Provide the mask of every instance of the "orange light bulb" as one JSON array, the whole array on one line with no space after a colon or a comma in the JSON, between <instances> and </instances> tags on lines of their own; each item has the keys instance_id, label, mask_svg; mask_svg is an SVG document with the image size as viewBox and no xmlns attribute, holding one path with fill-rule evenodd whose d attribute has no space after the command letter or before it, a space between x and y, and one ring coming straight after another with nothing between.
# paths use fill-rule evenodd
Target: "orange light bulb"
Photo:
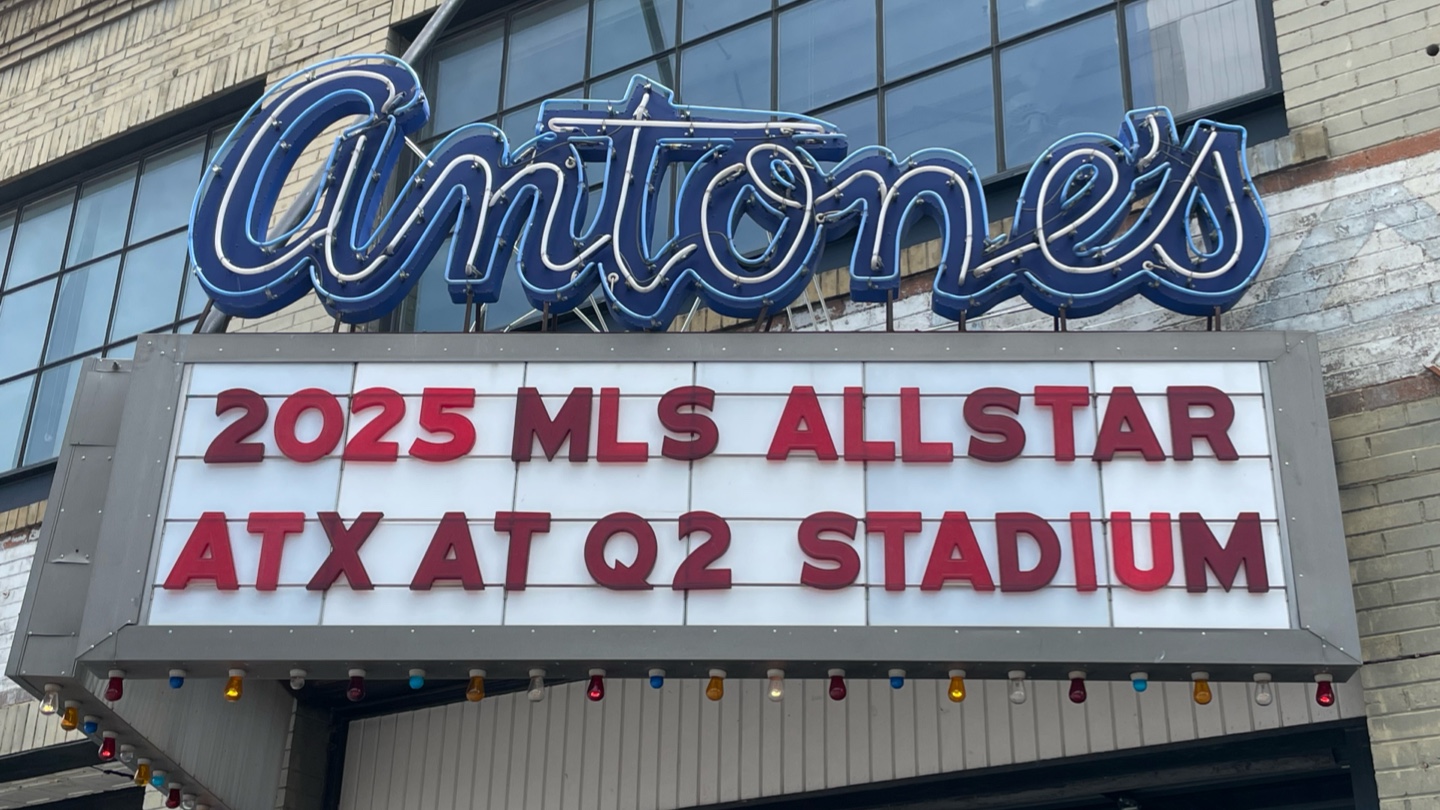
<instances>
[{"instance_id":1,"label":"orange light bulb","mask_svg":"<svg viewBox=\"0 0 1440 810\"><path fill-rule=\"evenodd\" d=\"M227 701L232 702L236 702L240 700L243 694L243 680L245 673L245 669L229 669L229 674L224 691L224 696Z\"/></svg>"},{"instance_id":2,"label":"orange light bulb","mask_svg":"<svg viewBox=\"0 0 1440 810\"><path fill-rule=\"evenodd\" d=\"M966 696L965 677L965 670L950 670L950 679L948 693L948 697L951 702L958 703L963 702Z\"/></svg>"},{"instance_id":3,"label":"orange light bulb","mask_svg":"<svg viewBox=\"0 0 1440 810\"><path fill-rule=\"evenodd\" d=\"M61 728L66 731L74 731L79 728L80 720L78 709L79 703L75 701L65 701L60 723Z\"/></svg>"},{"instance_id":4,"label":"orange light bulb","mask_svg":"<svg viewBox=\"0 0 1440 810\"><path fill-rule=\"evenodd\" d=\"M722 700L724 693L724 683L725 671L712 668L705 692L706 697L712 702Z\"/></svg>"},{"instance_id":5,"label":"orange light bulb","mask_svg":"<svg viewBox=\"0 0 1440 810\"><path fill-rule=\"evenodd\" d=\"M1209 676L1207 672L1196 672L1191 674L1194 681L1193 694L1193 700L1198 705L1207 705L1212 701L1213 697L1209 682Z\"/></svg>"},{"instance_id":6,"label":"orange light bulb","mask_svg":"<svg viewBox=\"0 0 1440 810\"><path fill-rule=\"evenodd\" d=\"M472 702L480 702L485 696L485 671L480 669L471 669L469 675L469 681L465 696L467 701Z\"/></svg>"}]
</instances>

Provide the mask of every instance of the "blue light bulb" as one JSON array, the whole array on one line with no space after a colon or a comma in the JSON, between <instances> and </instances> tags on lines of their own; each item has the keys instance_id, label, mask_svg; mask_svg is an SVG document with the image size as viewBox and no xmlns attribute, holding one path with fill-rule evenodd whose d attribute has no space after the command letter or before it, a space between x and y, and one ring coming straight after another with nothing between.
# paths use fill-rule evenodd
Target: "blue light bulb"
<instances>
[{"instance_id":1,"label":"blue light bulb","mask_svg":"<svg viewBox=\"0 0 1440 810\"><path fill-rule=\"evenodd\" d=\"M652 669L649 673L649 683L652 689L662 689L664 682L665 670L657 669Z\"/></svg>"},{"instance_id":2,"label":"blue light bulb","mask_svg":"<svg viewBox=\"0 0 1440 810\"><path fill-rule=\"evenodd\" d=\"M1136 672L1131 675L1132 686L1137 693L1142 693L1146 691L1148 687L1148 674L1143 672Z\"/></svg>"},{"instance_id":3,"label":"blue light bulb","mask_svg":"<svg viewBox=\"0 0 1440 810\"><path fill-rule=\"evenodd\" d=\"M904 685L904 678L901 676L893 676L889 678L889 682L892 689L901 689Z\"/></svg>"},{"instance_id":4,"label":"blue light bulb","mask_svg":"<svg viewBox=\"0 0 1440 810\"><path fill-rule=\"evenodd\" d=\"M98 719L96 718L87 716L83 719L82 730L86 735L95 734L98 730Z\"/></svg>"},{"instance_id":5,"label":"blue light bulb","mask_svg":"<svg viewBox=\"0 0 1440 810\"><path fill-rule=\"evenodd\" d=\"M411 669L409 673L408 684L412 690L417 690L423 688L425 680L425 673L423 669Z\"/></svg>"},{"instance_id":6,"label":"blue light bulb","mask_svg":"<svg viewBox=\"0 0 1440 810\"><path fill-rule=\"evenodd\" d=\"M168 679L169 688L178 689L182 687L185 680L183 676L175 675L171 675Z\"/></svg>"},{"instance_id":7,"label":"blue light bulb","mask_svg":"<svg viewBox=\"0 0 1440 810\"><path fill-rule=\"evenodd\" d=\"M167 775L162 771L154 771L150 780L150 784L157 789L163 789L167 782Z\"/></svg>"}]
</instances>

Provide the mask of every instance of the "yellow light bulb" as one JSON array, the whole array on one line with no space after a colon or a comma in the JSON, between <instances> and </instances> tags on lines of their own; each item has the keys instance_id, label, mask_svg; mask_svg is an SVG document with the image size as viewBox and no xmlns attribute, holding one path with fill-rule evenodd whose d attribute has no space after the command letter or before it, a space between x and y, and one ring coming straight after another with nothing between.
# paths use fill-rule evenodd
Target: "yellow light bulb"
<instances>
[{"instance_id":1,"label":"yellow light bulb","mask_svg":"<svg viewBox=\"0 0 1440 810\"><path fill-rule=\"evenodd\" d=\"M962 670L952 670L950 673L950 679L948 693L948 697L951 702L959 703L964 701L966 694L965 681L964 683L965 672Z\"/></svg>"},{"instance_id":2,"label":"yellow light bulb","mask_svg":"<svg viewBox=\"0 0 1440 810\"><path fill-rule=\"evenodd\" d=\"M225 686L224 695L225 699L230 702L236 702L240 700L243 694L243 681L244 671L237 669L231 669Z\"/></svg>"},{"instance_id":3,"label":"yellow light bulb","mask_svg":"<svg viewBox=\"0 0 1440 810\"><path fill-rule=\"evenodd\" d=\"M137 761L137 765L133 780L135 784L143 787L149 784L152 773L152 769L148 760L141 759Z\"/></svg>"},{"instance_id":4,"label":"yellow light bulb","mask_svg":"<svg viewBox=\"0 0 1440 810\"><path fill-rule=\"evenodd\" d=\"M66 731L74 731L79 727L80 719L78 711L78 704L73 701L67 701L61 716L60 727Z\"/></svg>"},{"instance_id":5,"label":"yellow light bulb","mask_svg":"<svg viewBox=\"0 0 1440 810\"><path fill-rule=\"evenodd\" d=\"M468 686L465 695L467 701L472 702L480 702L485 696L485 672L482 670L471 670Z\"/></svg>"},{"instance_id":6,"label":"yellow light bulb","mask_svg":"<svg viewBox=\"0 0 1440 810\"><path fill-rule=\"evenodd\" d=\"M1213 697L1208 678L1208 673L1204 672L1196 672L1191 675L1194 681L1193 694L1194 702L1199 705L1208 705L1211 701Z\"/></svg>"},{"instance_id":7,"label":"yellow light bulb","mask_svg":"<svg viewBox=\"0 0 1440 810\"><path fill-rule=\"evenodd\" d=\"M724 694L724 679L725 673L720 670L711 670L709 680L705 692L706 697L711 701L718 701L722 699Z\"/></svg>"}]
</instances>

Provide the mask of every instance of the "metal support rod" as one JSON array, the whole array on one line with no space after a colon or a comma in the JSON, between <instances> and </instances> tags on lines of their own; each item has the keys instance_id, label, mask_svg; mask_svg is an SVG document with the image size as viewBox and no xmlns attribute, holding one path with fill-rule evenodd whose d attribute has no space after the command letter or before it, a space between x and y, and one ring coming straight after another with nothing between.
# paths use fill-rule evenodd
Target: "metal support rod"
<instances>
[{"instance_id":1,"label":"metal support rod","mask_svg":"<svg viewBox=\"0 0 1440 810\"><path fill-rule=\"evenodd\" d=\"M887 295L885 303L885 332L894 332L893 299L893 291L887 291Z\"/></svg>"},{"instance_id":2,"label":"metal support rod","mask_svg":"<svg viewBox=\"0 0 1440 810\"><path fill-rule=\"evenodd\" d=\"M769 310L769 304L762 304L762 308L756 318L754 331L758 332L762 331L762 326L764 327L764 331L768 331L768 322L767 318Z\"/></svg>"},{"instance_id":3,"label":"metal support rod","mask_svg":"<svg viewBox=\"0 0 1440 810\"><path fill-rule=\"evenodd\" d=\"M967 332L967 323L966 314L962 312L959 315L957 321L957 331L962 332Z\"/></svg>"},{"instance_id":4,"label":"metal support rod","mask_svg":"<svg viewBox=\"0 0 1440 810\"><path fill-rule=\"evenodd\" d=\"M456 14L466 0L444 0L423 27L400 58L407 63L413 63L423 57ZM275 229L275 233L283 233L295 227L310 209L309 203L320 190L325 168L322 164L311 177L302 190L282 216ZM228 328L230 316L212 309L202 318L198 332L207 334L224 333Z\"/></svg>"},{"instance_id":5,"label":"metal support rod","mask_svg":"<svg viewBox=\"0 0 1440 810\"><path fill-rule=\"evenodd\" d=\"M471 317L473 305L473 289L467 286L466 291L466 300L462 325L462 332L468 332L472 331L472 326Z\"/></svg>"},{"instance_id":6,"label":"metal support rod","mask_svg":"<svg viewBox=\"0 0 1440 810\"><path fill-rule=\"evenodd\" d=\"M546 301L542 303L540 327L540 332L549 332L551 319L550 312L550 302Z\"/></svg>"}]
</instances>

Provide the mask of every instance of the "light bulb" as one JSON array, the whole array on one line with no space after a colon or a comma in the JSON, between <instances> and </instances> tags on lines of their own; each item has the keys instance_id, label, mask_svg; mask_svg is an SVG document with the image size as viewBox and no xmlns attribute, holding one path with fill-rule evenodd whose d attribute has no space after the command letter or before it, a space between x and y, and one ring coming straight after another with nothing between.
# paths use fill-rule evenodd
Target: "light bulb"
<instances>
[{"instance_id":1,"label":"light bulb","mask_svg":"<svg viewBox=\"0 0 1440 810\"><path fill-rule=\"evenodd\" d=\"M545 695L545 682L544 684L545 670L536 668L529 671L530 677L527 694L527 698L532 702L538 702L544 699Z\"/></svg>"},{"instance_id":2,"label":"light bulb","mask_svg":"<svg viewBox=\"0 0 1440 810\"><path fill-rule=\"evenodd\" d=\"M79 703L75 701L68 700L64 702L64 708L61 716L60 725L63 730L68 731L74 731L79 728L80 718L78 711Z\"/></svg>"},{"instance_id":3,"label":"light bulb","mask_svg":"<svg viewBox=\"0 0 1440 810\"><path fill-rule=\"evenodd\" d=\"M425 670L418 668L413 668L409 670L408 685L413 690L417 690L423 688L425 681Z\"/></svg>"},{"instance_id":4,"label":"light bulb","mask_svg":"<svg viewBox=\"0 0 1440 810\"><path fill-rule=\"evenodd\" d=\"M1012 704L1019 705L1025 703L1027 696L1025 683L1026 673L1020 670L1016 670L1008 672L1009 686L1009 699Z\"/></svg>"},{"instance_id":5,"label":"light bulb","mask_svg":"<svg viewBox=\"0 0 1440 810\"><path fill-rule=\"evenodd\" d=\"M888 673L890 688L897 690L903 688L905 680L906 674L905 670L901 669L891 669Z\"/></svg>"},{"instance_id":6,"label":"light bulb","mask_svg":"<svg viewBox=\"0 0 1440 810\"><path fill-rule=\"evenodd\" d=\"M243 680L245 673L244 669L235 668L229 670L224 692L225 699L230 702L236 702L240 700L243 694Z\"/></svg>"},{"instance_id":7,"label":"light bulb","mask_svg":"<svg viewBox=\"0 0 1440 810\"><path fill-rule=\"evenodd\" d=\"M180 807L181 797L181 791L179 786L172 786L169 791L168 796L165 802L165 807L173 809Z\"/></svg>"},{"instance_id":8,"label":"light bulb","mask_svg":"<svg viewBox=\"0 0 1440 810\"><path fill-rule=\"evenodd\" d=\"M767 674L768 683L767 690L767 695L770 700L776 702L782 701L784 696L784 672L780 669L768 669Z\"/></svg>"},{"instance_id":9,"label":"light bulb","mask_svg":"<svg viewBox=\"0 0 1440 810\"><path fill-rule=\"evenodd\" d=\"M1085 673L1082 671L1073 671L1069 673L1070 685L1068 695L1070 701L1075 704L1083 704L1088 696L1085 681Z\"/></svg>"},{"instance_id":10,"label":"light bulb","mask_svg":"<svg viewBox=\"0 0 1440 810\"><path fill-rule=\"evenodd\" d=\"M81 727L81 732L88 735L95 734L99 729L99 718L87 715L83 717Z\"/></svg>"},{"instance_id":11,"label":"light bulb","mask_svg":"<svg viewBox=\"0 0 1440 810\"><path fill-rule=\"evenodd\" d=\"M180 806L181 810L195 810L198 801L197 797L193 794L186 793L181 796Z\"/></svg>"},{"instance_id":12,"label":"light bulb","mask_svg":"<svg viewBox=\"0 0 1440 810\"><path fill-rule=\"evenodd\" d=\"M665 670L656 668L649 670L649 683L652 689L660 689L664 686Z\"/></svg>"},{"instance_id":13,"label":"light bulb","mask_svg":"<svg viewBox=\"0 0 1440 810\"><path fill-rule=\"evenodd\" d=\"M108 678L106 687L104 693L104 699L110 702L115 702L122 699L124 692L124 674L123 670L113 669L108 671Z\"/></svg>"},{"instance_id":14,"label":"light bulb","mask_svg":"<svg viewBox=\"0 0 1440 810\"><path fill-rule=\"evenodd\" d=\"M1272 680L1272 676L1267 673L1258 673L1254 675L1255 688L1254 697L1255 703L1260 706L1268 706L1272 704L1274 699Z\"/></svg>"},{"instance_id":15,"label":"light bulb","mask_svg":"<svg viewBox=\"0 0 1440 810\"><path fill-rule=\"evenodd\" d=\"M159 790L164 790L168 780L168 776L166 772L162 770L154 770L150 780L150 785Z\"/></svg>"},{"instance_id":16,"label":"light bulb","mask_svg":"<svg viewBox=\"0 0 1440 810\"><path fill-rule=\"evenodd\" d=\"M99 748L98 755L101 762L110 762L115 760L117 756L117 741L115 732L107 731L102 734L102 740Z\"/></svg>"},{"instance_id":17,"label":"light bulb","mask_svg":"<svg viewBox=\"0 0 1440 810\"><path fill-rule=\"evenodd\" d=\"M118 759L120 763L128 767L133 768L136 762L136 753L133 745L127 744L122 744L119 748Z\"/></svg>"},{"instance_id":18,"label":"light bulb","mask_svg":"<svg viewBox=\"0 0 1440 810\"><path fill-rule=\"evenodd\" d=\"M717 669L711 669L709 672L709 679L705 690L705 694L708 699L713 702L721 700L724 694L724 685L725 671Z\"/></svg>"},{"instance_id":19,"label":"light bulb","mask_svg":"<svg viewBox=\"0 0 1440 810\"><path fill-rule=\"evenodd\" d=\"M1327 708L1335 705L1336 701L1336 695L1333 686L1333 676L1326 674L1316 675L1317 686L1315 697L1316 702L1319 706Z\"/></svg>"},{"instance_id":20,"label":"light bulb","mask_svg":"<svg viewBox=\"0 0 1440 810\"><path fill-rule=\"evenodd\" d=\"M348 670L349 680L346 692L347 699L351 702L358 702L364 699L366 693L365 678L365 670L356 668Z\"/></svg>"},{"instance_id":21,"label":"light bulb","mask_svg":"<svg viewBox=\"0 0 1440 810\"><path fill-rule=\"evenodd\" d=\"M183 686L187 675L186 670L177 668L169 670L168 681L169 688L178 689Z\"/></svg>"},{"instance_id":22,"label":"light bulb","mask_svg":"<svg viewBox=\"0 0 1440 810\"><path fill-rule=\"evenodd\" d=\"M1144 672L1135 672L1130 675L1132 686L1137 693L1142 693L1146 691L1148 687L1148 673Z\"/></svg>"},{"instance_id":23,"label":"light bulb","mask_svg":"<svg viewBox=\"0 0 1440 810\"><path fill-rule=\"evenodd\" d=\"M964 702L966 695L965 679L966 675L965 670L959 669L954 669L949 672L950 681L949 679L948 697L951 702L956 703Z\"/></svg>"},{"instance_id":24,"label":"light bulb","mask_svg":"<svg viewBox=\"0 0 1440 810\"><path fill-rule=\"evenodd\" d=\"M291 689L297 691L303 689L306 684L307 671L299 668L289 670L289 685Z\"/></svg>"},{"instance_id":25,"label":"light bulb","mask_svg":"<svg viewBox=\"0 0 1440 810\"><path fill-rule=\"evenodd\" d=\"M56 714L61 709L61 703L59 691L60 687L58 684L48 683L44 685L44 694L39 705L39 711L41 715L47 716Z\"/></svg>"},{"instance_id":26,"label":"light bulb","mask_svg":"<svg viewBox=\"0 0 1440 810\"><path fill-rule=\"evenodd\" d=\"M1192 678L1194 682L1193 693L1193 700L1198 705L1207 705L1211 702L1213 697L1209 682L1209 677L1208 672L1201 671L1192 673Z\"/></svg>"},{"instance_id":27,"label":"light bulb","mask_svg":"<svg viewBox=\"0 0 1440 810\"><path fill-rule=\"evenodd\" d=\"M589 669L589 680L586 693L587 698L593 702L597 702L603 699L605 695L604 678L604 669Z\"/></svg>"},{"instance_id":28,"label":"light bulb","mask_svg":"<svg viewBox=\"0 0 1440 810\"><path fill-rule=\"evenodd\" d=\"M143 787L148 784L151 778L152 772L150 761L145 758L137 759L133 780L136 785Z\"/></svg>"},{"instance_id":29,"label":"light bulb","mask_svg":"<svg viewBox=\"0 0 1440 810\"><path fill-rule=\"evenodd\" d=\"M836 701L844 700L847 695L847 689L844 677L844 669L832 669L828 671L829 680L828 693L831 700Z\"/></svg>"},{"instance_id":30,"label":"light bulb","mask_svg":"<svg viewBox=\"0 0 1440 810\"><path fill-rule=\"evenodd\" d=\"M482 669L473 669L469 671L469 680L465 696L467 701L472 702L480 702L485 696L485 680L486 672Z\"/></svg>"}]
</instances>

